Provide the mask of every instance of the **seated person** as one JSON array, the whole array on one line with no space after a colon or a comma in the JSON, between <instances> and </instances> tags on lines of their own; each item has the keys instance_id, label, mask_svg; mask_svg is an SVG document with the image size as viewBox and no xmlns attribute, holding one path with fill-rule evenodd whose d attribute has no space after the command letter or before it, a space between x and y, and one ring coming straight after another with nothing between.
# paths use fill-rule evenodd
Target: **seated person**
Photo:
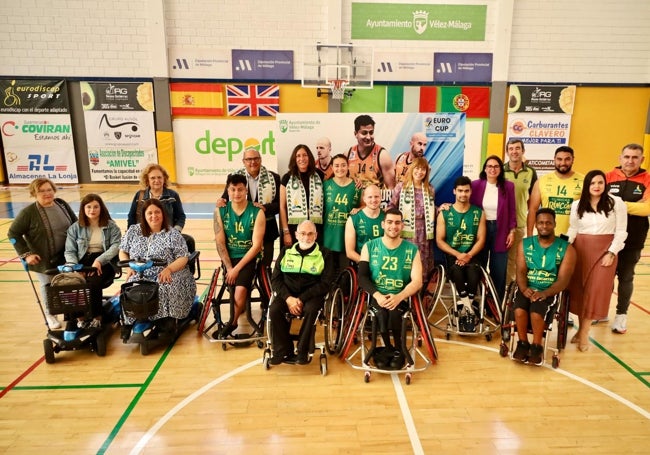
<instances>
[{"instance_id":1,"label":"seated person","mask_svg":"<svg viewBox=\"0 0 650 455\"><path fill-rule=\"evenodd\" d=\"M543 351L542 340L545 327L550 324L558 302L556 296L567 287L572 275L576 260L575 250L566 240L555 236L555 211L549 208L541 208L536 213L536 226L538 235L524 238L517 248L516 267L517 291L514 296L513 307L519 342L512 357L519 361L539 365L543 363ZM529 317L533 333L533 344L529 344L527 336Z\"/></svg>"},{"instance_id":2,"label":"seated person","mask_svg":"<svg viewBox=\"0 0 650 455\"><path fill-rule=\"evenodd\" d=\"M379 368L401 369L404 363L405 354L402 350L401 323L403 314L408 310L408 298L419 292L422 286L422 264L417 247L401 238L403 223L402 213L398 209L392 208L386 211L382 225L384 232L383 236L369 241L362 247L359 265L359 280L361 287L371 296L369 308L375 314L384 346L381 356L375 355L375 364ZM390 341L390 331L393 336L393 345Z\"/></svg>"},{"instance_id":3,"label":"seated person","mask_svg":"<svg viewBox=\"0 0 650 455\"><path fill-rule=\"evenodd\" d=\"M372 184L364 188L362 198L365 207L360 210L350 215L346 221L345 230L345 247L347 257L356 264L358 264L362 247L369 240L383 236L382 222L384 219L384 212L380 209L381 197L381 191L377 185Z\"/></svg>"},{"instance_id":4,"label":"seated person","mask_svg":"<svg viewBox=\"0 0 650 455\"><path fill-rule=\"evenodd\" d=\"M112 219L101 197L96 194L88 194L82 198L80 205L79 219L68 228L65 246L65 255L66 263L83 265L95 268L96 272L86 273L86 282L90 290L90 298L92 318L89 322L82 319L69 321L66 330L73 330L78 326L82 328L89 327L99 327L101 323L102 306L103 300L102 295L103 289L108 287L114 282L115 270L112 263L117 258L121 237L121 230Z\"/></svg>"},{"instance_id":5,"label":"seated person","mask_svg":"<svg viewBox=\"0 0 650 455\"><path fill-rule=\"evenodd\" d=\"M186 318L189 314L196 295L196 284L191 272L187 266L189 255L187 244L181 233L170 226L168 215L159 199L149 199L143 202L141 222L130 226L121 241L119 255L121 261L132 259L159 259L167 262L166 266L154 266L144 271L144 279L159 282L159 312L148 319L157 320L164 318L179 319ZM126 274L126 281L130 282L138 279L136 272L129 268ZM122 329L128 329L135 321L131 319L126 321L127 326Z\"/></svg>"},{"instance_id":6,"label":"seated person","mask_svg":"<svg viewBox=\"0 0 650 455\"><path fill-rule=\"evenodd\" d=\"M446 255L447 273L450 279L455 285L459 301L462 306L462 316L459 322L459 329L464 332L473 332L475 328L474 306L479 306L474 300L482 274L477 256L483 248L485 240L486 228L485 215L481 209L470 204L471 188L471 181L468 177L462 176L455 180L453 192L455 196L455 202L446 209L441 210L437 219L436 241L438 248Z\"/></svg>"},{"instance_id":7,"label":"seated person","mask_svg":"<svg viewBox=\"0 0 650 455\"><path fill-rule=\"evenodd\" d=\"M269 316L271 323L273 354L269 364L276 365L281 363L298 364L303 365L308 363L313 340L316 319L324 303L324 298L331 286L334 279L334 263L329 251L320 248L316 241L317 233L316 226L311 220L304 220L297 226L296 233L298 241L292 247L281 250L271 277L271 285L275 296L270 307ZM294 347L290 337L291 321L286 317L287 313L304 318L298 335L297 356L294 352Z\"/></svg>"},{"instance_id":8,"label":"seated person","mask_svg":"<svg viewBox=\"0 0 650 455\"><path fill-rule=\"evenodd\" d=\"M244 310L255 275L256 260L260 255L263 243L266 221L263 211L247 199L247 183L246 176L239 174L230 174L227 179L226 188L229 200L224 206L216 209L214 213L214 227L217 251L225 269L224 283L234 288L233 296L234 306L229 322L213 334L214 339L223 339L230 335L237 327L237 321Z\"/></svg>"}]
</instances>

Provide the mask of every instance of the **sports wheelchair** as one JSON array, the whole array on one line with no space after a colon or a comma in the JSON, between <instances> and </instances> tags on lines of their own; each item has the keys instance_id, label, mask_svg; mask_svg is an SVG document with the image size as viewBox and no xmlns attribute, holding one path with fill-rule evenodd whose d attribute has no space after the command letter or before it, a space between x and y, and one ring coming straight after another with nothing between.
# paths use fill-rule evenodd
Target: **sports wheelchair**
<instances>
[{"instance_id":1,"label":"sports wheelchair","mask_svg":"<svg viewBox=\"0 0 650 455\"><path fill-rule=\"evenodd\" d=\"M398 352L404 355L404 364L399 367L391 368L378 359L386 354L392 354L386 347L378 346L378 317L371 309L369 303L370 296L364 291L360 291L352 312L349 335L345 337L341 355L352 368L364 371L364 381L369 383L372 372L388 374L395 373L404 373L406 385L411 383L413 373L425 370L428 366L436 361L438 357L436 346L429 329L429 325L419 297L415 295L411 297L401 317L401 345ZM351 348L355 342L359 345L350 353ZM419 349L425 344L426 351ZM419 358L423 363L418 363Z\"/></svg>"},{"instance_id":2,"label":"sports wheelchair","mask_svg":"<svg viewBox=\"0 0 650 455\"><path fill-rule=\"evenodd\" d=\"M560 353L565 349L566 345L569 323L569 299L567 291L563 291L558 294L552 311L547 315L545 328L543 334L543 340L544 354L547 350L552 352L552 368L558 368L560 363ZM502 339L499 350L500 357L509 357L514 360L513 356L518 339L514 311L514 298L518 288L516 282L512 282L507 286L506 296L504 300L503 323L501 330ZM549 333L553 332L554 326L557 334L555 347L549 347ZM527 334L532 334L532 329L529 321ZM545 365L545 354L542 356L543 363L539 366Z\"/></svg>"},{"instance_id":3,"label":"sports wheelchair","mask_svg":"<svg viewBox=\"0 0 650 455\"><path fill-rule=\"evenodd\" d=\"M222 315L222 304L229 303L229 314L233 316L234 304L234 287L226 284L223 280L225 276L225 269L223 265L214 270L208 289L203 300L203 309L197 329L202 335L212 343L220 343L224 351L228 345L239 347L249 346L255 342L260 349L264 348L265 332L265 323L267 315L268 303L271 295L270 274L267 268L259 260L256 264L255 277L246 302L246 319L251 329L247 333L242 325L237 328L234 333L224 337L218 336L214 338L212 334L219 334L228 321L224 321ZM206 325L211 309L214 317L213 323ZM216 292L219 281L220 275L222 273L221 288ZM253 303L259 303L259 311L253 308ZM228 297L223 296L228 290ZM259 314L256 319L254 312Z\"/></svg>"},{"instance_id":4,"label":"sports wheelchair","mask_svg":"<svg viewBox=\"0 0 650 455\"><path fill-rule=\"evenodd\" d=\"M490 276L485 269L481 267L481 278L478 289L478 306L473 308L473 316L463 316L461 312L462 306L458 300L456 288L452 281L447 279L445 268L439 263L434 269L431 277L424 293L423 302L424 310L430 325L444 332L448 341L452 333L464 336L485 336L487 341L491 341L493 335L501 326L502 316L501 303L492 280Z\"/></svg>"},{"instance_id":5,"label":"sports wheelchair","mask_svg":"<svg viewBox=\"0 0 650 455\"><path fill-rule=\"evenodd\" d=\"M335 355L341 354L344 346L349 339L353 336L353 325L359 292L358 291L358 285L356 267L351 265L341 271L331 291L327 296L323 312L324 322L323 320L325 346L328 354Z\"/></svg>"}]
</instances>

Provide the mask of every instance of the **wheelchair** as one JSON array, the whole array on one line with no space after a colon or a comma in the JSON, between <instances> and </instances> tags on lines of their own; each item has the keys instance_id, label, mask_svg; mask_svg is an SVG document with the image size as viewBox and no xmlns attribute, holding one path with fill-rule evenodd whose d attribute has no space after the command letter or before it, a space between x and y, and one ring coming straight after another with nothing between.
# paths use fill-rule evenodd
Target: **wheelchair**
<instances>
[{"instance_id":1,"label":"wheelchair","mask_svg":"<svg viewBox=\"0 0 650 455\"><path fill-rule=\"evenodd\" d=\"M452 333L463 336L485 336L487 341L491 341L495 332L501 327L502 315L502 308L493 281L485 269L481 266L481 278L478 289L478 307L473 308L474 317L467 319L461 314L462 306L458 300L456 289L454 283L447 279L445 268L439 263L434 269L424 294L423 305L430 325L444 332L448 341Z\"/></svg>"},{"instance_id":2,"label":"wheelchair","mask_svg":"<svg viewBox=\"0 0 650 455\"><path fill-rule=\"evenodd\" d=\"M320 309L314 323L310 346L308 354L308 363L311 363L317 351L320 351L319 360L319 371L322 376L327 376L328 366L326 351L327 350L325 342L316 343L316 328L319 324L324 325L323 318L323 309ZM262 363L266 371L271 368L271 358L274 352L273 335L272 323L270 311L273 300L278 297L273 293L267 309L268 313L266 316L267 338L266 346L263 355ZM293 321L298 320L304 323L301 316L296 316L286 311L285 316L293 328ZM298 338L298 334L291 332L289 337L293 344Z\"/></svg>"},{"instance_id":3,"label":"wheelchair","mask_svg":"<svg viewBox=\"0 0 650 455\"><path fill-rule=\"evenodd\" d=\"M212 343L220 343L223 350L227 350L228 345L236 347L245 347L257 342L258 348L263 349L265 337L265 323L267 315L268 302L271 294L270 274L267 268L259 260L256 264L255 278L249 291L245 312L247 322L250 328L247 332L241 324L234 333L223 338L219 337L215 339L212 335L219 332L228 321L224 321L222 314L222 304L229 304L229 315L233 315L234 305L234 287L226 284L223 279L225 275L225 269L223 265L214 270L208 289L203 301L203 309L197 329L204 337ZM206 325L211 310L215 319L210 324ZM256 319L257 309L252 308L254 303L259 303L259 315ZM218 292L220 274L224 274L221 280L221 286ZM229 294L225 298L226 290Z\"/></svg>"},{"instance_id":4,"label":"wheelchair","mask_svg":"<svg viewBox=\"0 0 650 455\"><path fill-rule=\"evenodd\" d=\"M552 351L552 367L555 369L559 367L560 361L560 353L565 349L566 345L569 323L569 297L567 291L562 291L557 296L557 300L555 304L555 309L548 316L546 320L546 326L543 333L543 340L544 354L548 351ZM500 357L509 357L514 360L513 356L518 338L517 333L517 328L514 315L514 297L518 289L516 282L512 282L507 286L506 296L504 300L503 323L501 330L502 339L499 350ZM556 343L554 347L549 346L549 342L550 334L554 328L557 332ZM528 334L532 334L532 329L529 321ZM545 355L542 355L543 360L542 367L545 363Z\"/></svg>"},{"instance_id":5,"label":"wheelchair","mask_svg":"<svg viewBox=\"0 0 650 455\"><path fill-rule=\"evenodd\" d=\"M352 368L364 371L364 382L368 383L373 372L385 374L404 373L406 385L411 384L413 373L423 371L430 365L436 362L438 354L420 298L417 294L409 298L409 302L401 318L401 343L400 350L404 357L404 365L399 368L390 369L380 363L378 358L388 351L384 346L377 346L379 333L377 316L371 309L369 303L370 296L364 291L360 291L352 317L351 330L356 336L351 336L345 340L342 353L346 361ZM350 353L351 348L356 340L359 345ZM424 344L425 350L421 349Z\"/></svg>"},{"instance_id":6,"label":"wheelchair","mask_svg":"<svg viewBox=\"0 0 650 455\"><path fill-rule=\"evenodd\" d=\"M351 327L353 323L357 303L358 293L358 285L356 268L351 265L342 270L334 284L333 289L327 296L323 312L323 321L325 346L328 354L333 355L337 355L341 354L343 347L352 335Z\"/></svg>"}]
</instances>

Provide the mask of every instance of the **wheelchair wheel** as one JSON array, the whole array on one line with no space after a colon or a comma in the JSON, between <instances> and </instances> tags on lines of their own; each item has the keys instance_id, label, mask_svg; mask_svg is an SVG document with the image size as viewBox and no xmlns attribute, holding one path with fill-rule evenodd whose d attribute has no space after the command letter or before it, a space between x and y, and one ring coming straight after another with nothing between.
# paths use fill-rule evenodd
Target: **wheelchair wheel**
<instances>
[{"instance_id":1,"label":"wheelchair wheel","mask_svg":"<svg viewBox=\"0 0 650 455\"><path fill-rule=\"evenodd\" d=\"M214 294L216 290L218 279L221 269L221 267L216 267L214 271L209 286L208 291L203 301L202 309L199 321L198 320L197 331L201 334L203 333L205 326L210 310L212 306L212 301Z\"/></svg>"},{"instance_id":2,"label":"wheelchair wheel","mask_svg":"<svg viewBox=\"0 0 650 455\"><path fill-rule=\"evenodd\" d=\"M482 267L483 275L483 284L485 288L486 296L485 303L486 311L488 308L492 315L496 324L499 325L502 323L502 311L501 313L502 302L499 301L498 293L496 291L495 286L491 277Z\"/></svg>"},{"instance_id":3,"label":"wheelchair wheel","mask_svg":"<svg viewBox=\"0 0 650 455\"><path fill-rule=\"evenodd\" d=\"M337 354L341 346L341 339L343 320L345 312L345 306L341 288L336 288L333 292L331 298L328 299L325 306L325 346L329 354Z\"/></svg>"},{"instance_id":4,"label":"wheelchair wheel","mask_svg":"<svg viewBox=\"0 0 650 455\"><path fill-rule=\"evenodd\" d=\"M569 321L569 310L570 296L566 290L560 293L559 297L560 301L557 312L558 329L557 340L557 350L565 350L568 335Z\"/></svg>"},{"instance_id":5,"label":"wheelchair wheel","mask_svg":"<svg viewBox=\"0 0 650 455\"><path fill-rule=\"evenodd\" d=\"M107 344L106 339L104 333L100 333L96 336L95 345L95 349L97 356L102 357L106 355L107 348Z\"/></svg>"},{"instance_id":6,"label":"wheelchair wheel","mask_svg":"<svg viewBox=\"0 0 650 455\"><path fill-rule=\"evenodd\" d=\"M516 282L513 281L508 285L502 307L502 319L501 334L503 342L508 343L511 337L511 331L514 326L514 313L512 309L514 302L514 295L518 288Z\"/></svg>"},{"instance_id":7,"label":"wheelchair wheel","mask_svg":"<svg viewBox=\"0 0 650 455\"><path fill-rule=\"evenodd\" d=\"M344 300L347 302L352 302L356 301L358 290L357 274L353 267L349 266L344 269L340 274L337 280L337 287L341 289L343 293Z\"/></svg>"},{"instance_id":8,"label":"wheelchair wheel","mask_svg":"<svg viewBox=\"0 0 650 455\"><path fill-rule=\"evenodd\" d=\"M416 318L416 322L421 333L421 340L426 346L426 348L432 362L438 359L438 353L432 336L430 330L426 315L418 296L414 295L412 298L412 308L415 313Z\"/></svg>"},{"instance_id":9,"label":"wheelchair wheel","mask_svg":"<svg viewBox=\"0 0 650 455\"><path fill-rule=\"evenodd\" d=\"M349 351L352 344L355 340L355 335L357 332L358 327L365 311L365 306L368 302L368 294L364 292L359 294L356 302L352 305L347 306L352 308L347 312L344 320L345 334L339 356L344 359L348 356Z\"/></svg>"},{"instance_id":10,"label":"wheelchair wheel","mask_svg":"<svg viewBox=\"0 0 650 455\"><path fill-rule=\"evenodd\" d=\"M51 340L49 339L44 339L43 341L44 353L46 363L51 364L55 363L55 356L53 344Z\"/></svg>"},{"instance_id":11,"label":"wheelchair wheel","mask_svg":"<svg viewBox=\"0 0 650 455\"><path fill-rule=\"evenodd\" d=\"M434 268L430 278L425 288L425 292L423 293L422 306L427 319L431 316L436 302L441 298L445 279L445 272L442 265L436 265Z\"/></svg>"},{"instance_id":12,"label":"wheelchair wheel","mask_svg":"<svg viewBox=\"0 0 650 455\"><path fill-rule=\"evenodd\" d=\"M270 300L271 294L270 273L267 267L260 263L258 268L257 279L257 287L259 291L260 295L260 299L264 302L268 302Z\"/></svg>"}]
</instances>

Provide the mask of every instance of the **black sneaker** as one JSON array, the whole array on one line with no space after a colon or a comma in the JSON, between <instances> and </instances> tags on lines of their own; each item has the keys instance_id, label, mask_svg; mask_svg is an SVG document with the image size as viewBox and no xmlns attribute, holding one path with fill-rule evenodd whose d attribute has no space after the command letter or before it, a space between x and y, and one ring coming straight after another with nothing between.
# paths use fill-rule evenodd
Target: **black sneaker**
<instances>
[{"instance_id":1,"label":"black sneaker","mask_svg":"<svg viewBox=\"0 0 650 455\"><path fill-rule=\"evenodd\" d=\"M121 339L124 341L128 340L131 335L132 327L131 325L123 325L121 326L120 335Z\"/></svg>"},{"instance_id":2,"label":"black sneaker","mask_svg":"<svg viewBox=\"0 0 650 455\"><path fill-rule=\"evenodd\" d=\"M542 345L536 344L532 344L530 350L528 357L528 363L533 365L542 366L544 358L543 357L544 349Z\"/></svg>"},{"instance_id":3,"label":"black sneaker","mask_svg":"<svg viewBox=\"0 0 650 455\"><path fill-rule=\"evenodd\" d=\"M237 329L238 326L230 323L226 323L226 324L222 326L222 328L214 332L213 331L212 338L215 339L224 339L231 335L233 331Z\"/></svg>"},{"instance_id":4,"label":"black sneaker","mask_svg":"<svg viewBox=\"0 0 650 455\"><path fill-rule=\"evenodd\" d=\"M530 343L527 341L519 340L515 351L513 354L513 359L521 362L525 362L528 360L528 356L530 349Z\"/></svg>"},{"instance_id":5,"label":"black sneaker","mask_svg":"<svg viewBox=\"0 0 650 455\"><path fill-rule=\"evenodd\" d=\"M401 369L403 366L405 361L405 357L401 351L395 351L392 358L390 362L390 368L396 370Z\"/></svg>"},{"instance_id":6,"label":"black sneaker","mask_svg":"<svg viewBox=\"0 0 650 455\"><path fill-rule=\"evenodd\" d=\"M293 365L297 364L298 358L299 357L295 354L291 354L286 356L283 358L283 363Z\"/></svg>"},{"instance_id":7,"label":"black sneaker","mask_svg":"<svg viewBox=\"0 0 650 455\"><path fill-rule=\"evenodd\" d=\"M296 364L301 365L306 365L310 363L309 355L305 353L306 354L298 354L296 357Z\"/></svg>"},{"instance_id":8,"label":"black sneaker","mask_svg":"<svg viewBox=\"0 0 650 455\"><path fill-rule=\"evenodd\" d=\"M281 355L273 355L269 360L269 364L272 365L279 365L283 363L285 356Z\"/></svg>"}]
</instances>

